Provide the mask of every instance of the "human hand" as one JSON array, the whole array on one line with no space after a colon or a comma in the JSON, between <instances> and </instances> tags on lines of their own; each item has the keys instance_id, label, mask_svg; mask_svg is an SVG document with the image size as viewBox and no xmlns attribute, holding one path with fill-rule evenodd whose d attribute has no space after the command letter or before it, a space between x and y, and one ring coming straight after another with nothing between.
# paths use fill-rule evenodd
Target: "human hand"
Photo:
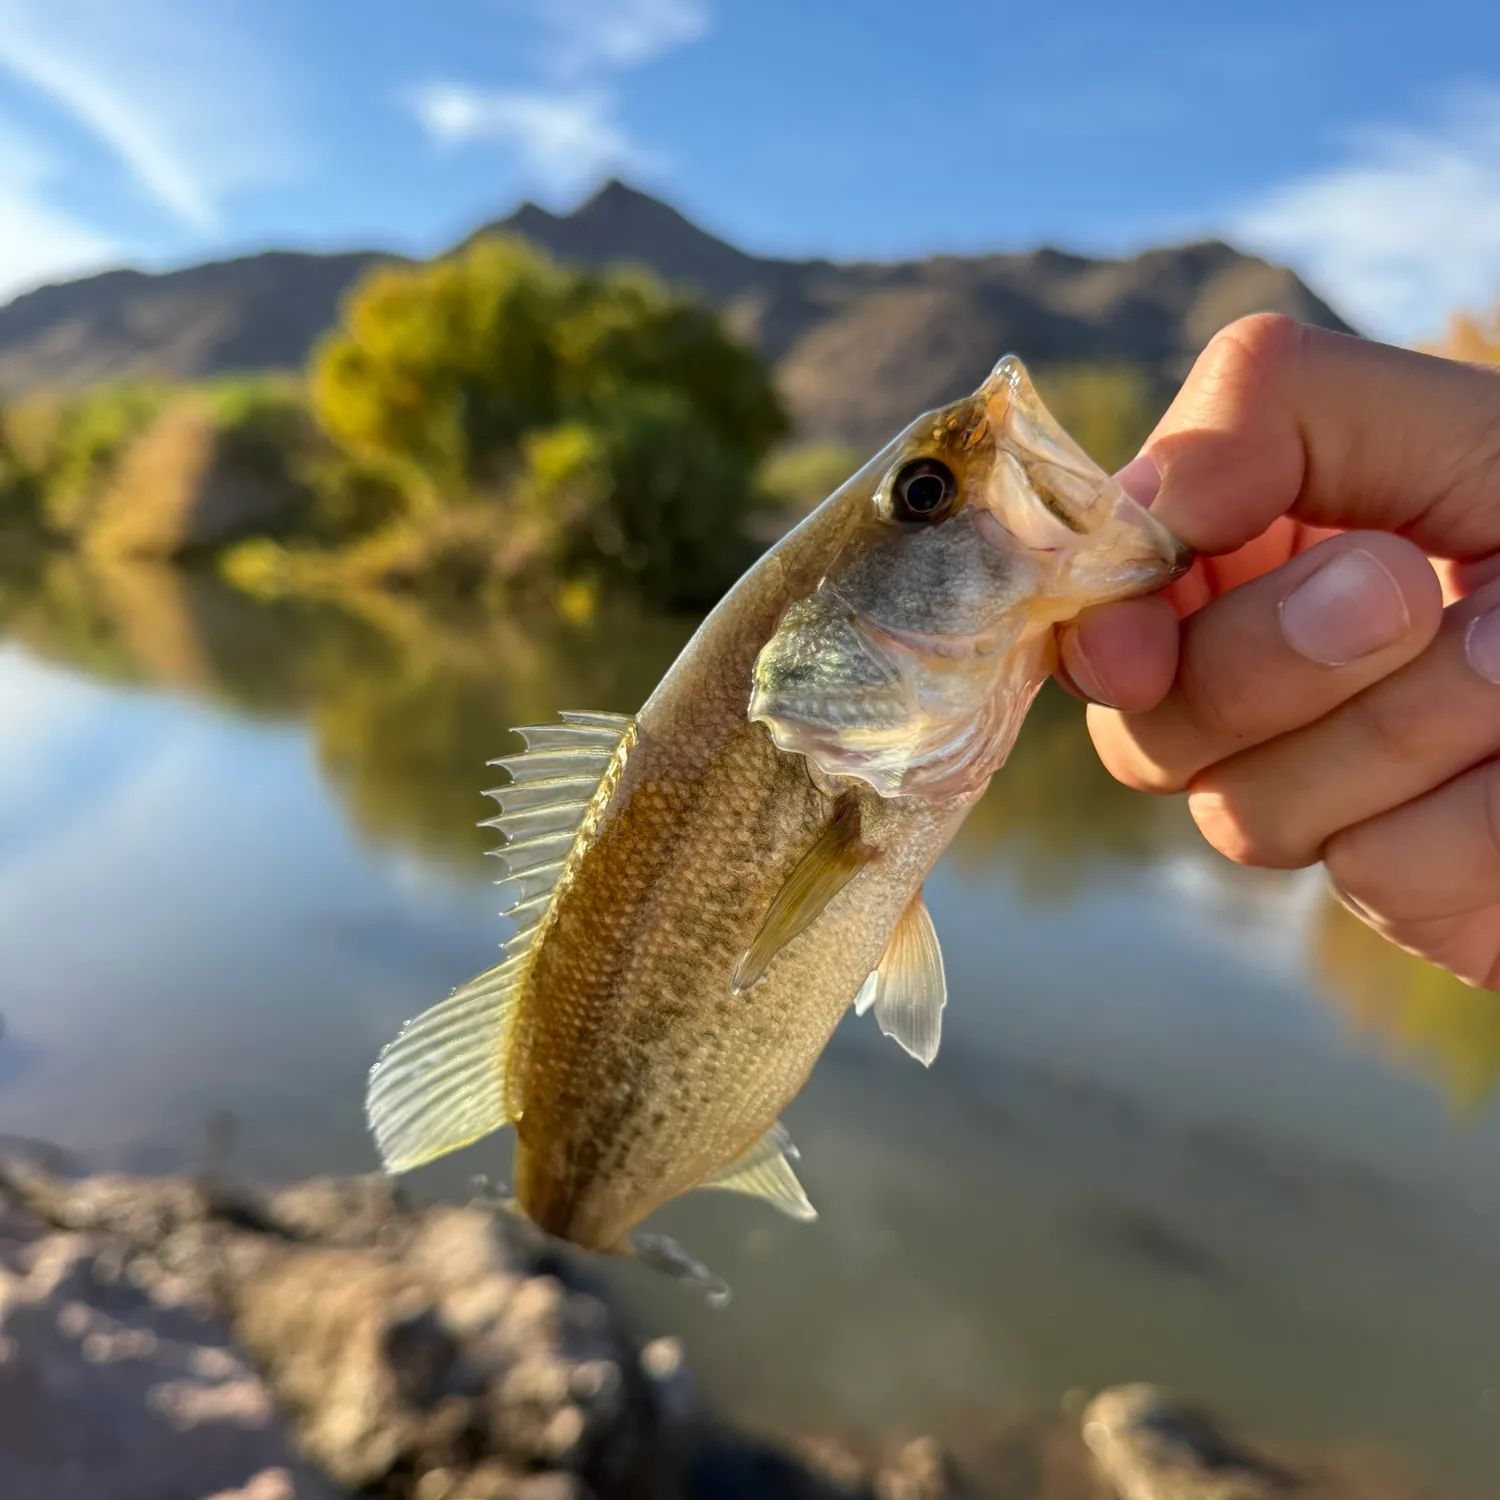
<instances>
[{"instance_id":1,"label":"human hand","mask_svg":"<svg viewBox=\"0 0 1500 1500\"><path fill-rule=\"evenodd\" d=\"M1256 316L1231 325L1209 344L1143 452L1119 477L1201 560L1164 595L1096 609L1062 634L1060 677L1089 700L1089 728L1104 765L1125 785L1151 792L1187 792L1192 815L1209 844L1239 863L1294 869L1322 860L1344 903L1389 939L1481 987L1500 988L1500 709L1500 373L1302 327L1280 317Z\"/></svg>"}]
</instances>

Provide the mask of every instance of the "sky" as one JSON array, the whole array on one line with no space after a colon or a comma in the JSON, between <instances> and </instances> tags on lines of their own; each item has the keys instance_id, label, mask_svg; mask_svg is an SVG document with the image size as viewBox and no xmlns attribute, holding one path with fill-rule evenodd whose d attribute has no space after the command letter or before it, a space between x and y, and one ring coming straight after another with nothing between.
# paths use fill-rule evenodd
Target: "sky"
<instances>
[{"instance_id":1,"label":"sky","mask_svg":"<svg viewBox=\"0 0 1500 1500\"><path fill-rule=\"evenodd\" d=\"M566 210L611 174L667 199L709 230L756 253L850 259L1056 247L1115 254L1211 234L1293 266L1363 332L1404 342L1437 334L1449 310L1500 300L1500 7L1491 0L1259 0L1254 6L1099 0L1033 6L960 0L137 0L0 0L0 296L112 264L162 268L269 246L437 251L526 198Z\"/></svg>"}]
</instances>

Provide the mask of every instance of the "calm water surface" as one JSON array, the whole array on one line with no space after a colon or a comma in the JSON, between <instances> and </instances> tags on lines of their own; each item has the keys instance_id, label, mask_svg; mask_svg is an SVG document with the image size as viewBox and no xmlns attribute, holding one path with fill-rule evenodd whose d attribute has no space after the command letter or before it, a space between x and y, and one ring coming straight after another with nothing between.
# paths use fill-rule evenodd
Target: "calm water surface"
<instances>
[{"instance_id":1,"label":"calm water surface","mask_svg":"<svg viewBox=\"0 0 1500 1500\"><path fill-rule=\"evenodd\" d=\"M725 1313L631 1265L601 1268L641 1332L680 1332L706 1392L732 1418L773 1431L849 1426L936 1432L974 1453L997 1413L1054 1406L1067 1391L1124 1380L1159 1379L1211 1400L1246 1429L1290 1442L1382 1445L1460 1495L1500 1489L1500 1007L1389 951L1328 901L1315 874L1271 877L1233 869L1196 846L1180 805L1121 792L1093 765L1074 705L1044 695L1014 756L927 887L951 978L943 1054L927 1074L866 1023L848 1019L786 1119L804 1153L802 1176L823 1217L808 1227L724 1194L694 1196L659 1217L736 1288ZM0 1132L61 1143L96 1163L163 1169L197 1158L214 1121L235 1120L241 1170L278 1176L372 1168L360 1110L364 1070L400 1021L489 963L504 932L478 830L485 760L511 747L504 729L570 707L635 709L691 628L609 612L589 628L443 617L388 600L328 609L253 604L200 579L55 564L0 592ZM415 1179L427 1192L454 1193L474 1170L505 1171L504 1152L490 1145Z\"/></svg>"}]
</instances>

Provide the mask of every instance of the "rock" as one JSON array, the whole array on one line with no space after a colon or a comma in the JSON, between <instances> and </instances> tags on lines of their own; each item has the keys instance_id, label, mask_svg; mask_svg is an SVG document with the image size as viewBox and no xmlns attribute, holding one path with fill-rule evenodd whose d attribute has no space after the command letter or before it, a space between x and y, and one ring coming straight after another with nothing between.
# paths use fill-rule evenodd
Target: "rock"
<instances>
[{"instance_id":1,"label":"rock","mask_svg":"<svg viewBox=\"0 0 1500 1500\"><path fill-rule=\"evenodd\" d=\"M102 1255L96 1240L69 1232L52 1233L0 1211L0 1494L11 1500L198 1500L211 1495L239 1495L245 1500L328 1500L334 1493L295 1452L288 1423L276 1413L269 1390L243 1356L234 1350L225 1322L158 1305L120 1275L119 1258Z\"/></svg>"},{"instance_id":2,"label":"rock","mask_svg":"<svg viewBox=\"0 0 1500 1500\"><path fill-rule=\"evenodd\" d=\"M651 1500L677 1494L686 1405L681 1376L658 1351L655 1378L598 1297L551 1274L508 1239L488 1210L439 1206L406 1213L382 1179L312 1182L262 1198L182 1181L103 1177L70 1182L18 1161L0 1161L0 1185L45 1223L67 1231L37 1241L71 1245L129 1295L137 1312L214 1329L213 1350L236 1363L210 1392L173 1387L156 1399L200 1422L243 1417L227 1393L255 1394L262 1424L282 1412L302 1454L340 1485L425 1500L545 1500L572 1496ZM192 1494L254 1484L273 1495L281 1467L301 1483L284 1447Z\"/></svg>"},{"instance_id":3,"label":"rock","mask_svg":"<svg viewBox=\"0 0 1500 1500\"><path fill-rule=\"evenodd\" d=\"M1295 1465L1258 1453L1229 1434L1205 1408L1144 1383L1113 1388L1094 1398L1082 1413L1082 1436L1110 1500L1294 1500L1435 1500L1436 1492L1407 1475L1395 1454L1374 1452L1326 1452L1301 1458Z\"/></svg>"},{"instance_id":4,"label":"rock","mask_svg":"<svg viewBox=\"0 0 1500 1500\"><path fill-rule=\"evenodd\" d=\"M1292 1488L1293 1478L1235 1445L1203 1409L1175 1399L1154 1386L1139 1384L1110 1389L1094 1399L1083 1412L1082 1434L1103 1478L1123 1500L1274 1500Z\"/></svg>"}]
</instances>

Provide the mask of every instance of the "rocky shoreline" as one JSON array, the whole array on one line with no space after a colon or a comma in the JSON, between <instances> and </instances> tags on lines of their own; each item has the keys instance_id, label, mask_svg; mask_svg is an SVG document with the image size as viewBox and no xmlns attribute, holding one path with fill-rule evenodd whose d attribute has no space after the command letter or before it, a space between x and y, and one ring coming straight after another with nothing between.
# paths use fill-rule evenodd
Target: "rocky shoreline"
<instances>
[{"instance_id":1,"label":"rocky shoreline","mask_svg":"<svg viewBox=\"0 0 1500 1500\"><path fill-rule=\"evenodd\" d=\"M15 1500L479 1500L1222 1500L1436 1500L1436 1493L1339 1465L1286 1466L1234 1446L1207 1417L1144 1386L1105 1392L1080 1412L1015 1425L993 1474L962 1474L932 1438L885 1445L814 1436L780 1449L723 1430L699 1412L681 1350L669 1339L637 1347L601 1298L510 1221L478 1205L408 1207L382 1178L322 1179L267 1193L182 1178L70 1177L15 1154L0 1159L0 1496Z\"/></svg>"}]
</instances>

